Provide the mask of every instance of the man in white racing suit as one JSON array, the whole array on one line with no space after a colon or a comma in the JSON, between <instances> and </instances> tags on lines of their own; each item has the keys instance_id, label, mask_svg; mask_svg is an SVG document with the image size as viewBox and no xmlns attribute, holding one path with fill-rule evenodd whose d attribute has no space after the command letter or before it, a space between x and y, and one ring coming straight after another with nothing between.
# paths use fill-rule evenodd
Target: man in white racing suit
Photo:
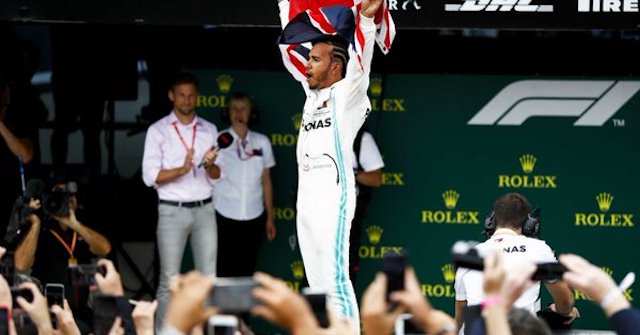
<instances>
[{"instance_id":1,"label":"man in white racing suit","mask_svg":"<svg viewBox=\"0 0 640 335\"><path fill-rule=\"evenodd\" d=\"M338 35L323 35L311 41L313 46L309 52L303 71L301 65L297 76L305 90L306 98L297 145L298 184L297 203L297 233L307 279L311 288L326 291L330 305L338 314L352 319L355 327L359 327L359 312L353 287L349 279L349 232L354 213L356 196L354 175L352 169L352 150L354 138L371 110L370 102L367 93L376 28L374 16L382 4L383 0L364 0L356 18L352 44ZM279 1L281 20L284 28L283 35L288 33L289 0ZM286 64L286 49L282 49Z\"/></svg>"}]
</instances>

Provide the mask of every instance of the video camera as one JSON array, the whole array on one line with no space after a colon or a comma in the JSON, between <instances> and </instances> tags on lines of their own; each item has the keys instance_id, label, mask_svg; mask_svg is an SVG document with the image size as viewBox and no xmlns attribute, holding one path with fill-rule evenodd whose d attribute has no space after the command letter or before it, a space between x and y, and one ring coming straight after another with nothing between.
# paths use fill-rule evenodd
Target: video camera
<instances>
[{"instance_id":1,"label":"video camera","mask_svg":"<svg viewBox=\"0 0 640 335\"><path fill-rule=\"evenodd\" d=\"M44 181L37 179L30 179L26 185L26 189L23 195L17 198L13 206L6 233L4 238L6 243L11 245L18 241L17 237L21 236L25 228L28 224L28 215L34 212L29 206L30 199L38 199L41 203L41 212L47 218L54 216L65 216L69 214L70 202L70 197L77 193L77 184L74 182L70 182L56 186L49 193L45 192L46 187Z\"/></svg>"}]
</instances>

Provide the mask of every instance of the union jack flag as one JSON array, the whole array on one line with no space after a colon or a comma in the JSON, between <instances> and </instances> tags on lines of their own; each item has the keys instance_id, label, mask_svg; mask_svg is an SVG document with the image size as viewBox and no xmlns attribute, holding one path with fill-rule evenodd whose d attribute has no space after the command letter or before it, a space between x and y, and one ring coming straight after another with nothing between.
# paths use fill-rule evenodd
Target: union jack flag
<instances>
[{"instance_id":1,"label":"union jack flag","mask_svg":"<svg viewBox=\"0 0 640 335\"><path fill-rule=\"evenodd\" d=\"M288 13L281 13L281 18L283 29L279 39L279 45L284 65L296 79L302 81L306 79L305 68L312 42L326 35L337 35L345 39L354 48L359 62L362 57L362 50L364 46L364 36L359 29L359 12L362 0L289 0ZM389 11L386 0L384 0L374 18L376 26L376 41L381 50L385 55L389 51L395 35L395 25Z\"/></svg>"}]
</instances>

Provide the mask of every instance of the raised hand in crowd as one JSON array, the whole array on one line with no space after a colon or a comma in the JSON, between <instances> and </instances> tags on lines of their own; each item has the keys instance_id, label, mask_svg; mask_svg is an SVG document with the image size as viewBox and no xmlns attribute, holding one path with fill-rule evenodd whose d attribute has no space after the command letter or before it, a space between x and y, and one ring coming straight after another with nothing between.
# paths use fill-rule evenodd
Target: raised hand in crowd
<instances>
[{"instance_id":1,"label":"raised hand in crowd","mask_svg":"<svg viewBox=\"0 0 640 335\"><path fill-rule=\"evenodd\" d=\"M530 278L535 270L535 265L529 262L520 262L515 265L518 268L508 273L504 270L503 261L503 257L500 251L495 250L484 258L484 290L485 296L482 306L483 312L486 316L486 325L487 333L492 334L511 334L511 330L508 322L508 316L513 304L527 287L531 286L533 283Z\"/></svg>"},{"instance_id":2,"label":"raised hand in crowd","mask_svg":"<svg viewBox=\"0 0 640 335\"><path fill-rule=\"evenodd\" d=\"M8 283L4 277L0 275L0 304L8 307L10 312L13 310L11 290ZM15 325L11 317L9 320L9 335L16 335ZM6 252L6 248L0 247L0 258L2 258Z\"/></svg>"},{"instance_id":3,"label":"raised hand in crowd","mask_svg":"<svg viewBox=\"0 0 640 335\"><path fill-rule=\"evenodd\" d=\"M422 293L419 282L413 269L409 267L405 271L405 290L391 293L390 299L396 306L391 309L386 301L386 284L387 280L385 274L379 273L364 294L362 301L362 317L365 333L369 335L374 334L392 334L396 319L403 313L407 311L413 315L413 320L416 325L429 333L440 334L454 334L456 329L454 320L447 314L439 310L434 310Z\"/></svg>"},{"instance_id":4,"label":"raised hand in crowd","mask_svg":"<svg viewBox=\"0 0 640 335\"><path fill-rule=\"evenodd\" d=\"M387 335L392 334L396 318L405 311L406 307L401 305L397 306L390 311L389 306L386 300L387 277L382 273L378 273L363 295L361 305L361 315L364 333L368 335Z\"/></svg>"},{"instance_id":5,"label":"raised hand in crowd","mask_svg":"<svg viewBox=\"0 0 640 335\"><path fill-rule=\"evenodd\" d=\"M498 251L493 251L484 260L485 265L484 270L485 279L484 280L484 289L486 297L495 296L502 300L502 305L509 309L525 290L533 284L533 281L530 279L537 267L531 262L519 262L514 265L514 269L508 272L504 270L503 261L503 255Z\"/></svg>"},{"instance_id":6,"label":"raised hand in crowd","mask_svg":"<svg viewBox=\"0 0 640 335\"><path fill-rule=\"evenodd\" d=\"M267 274L258 272L254 277L260 286L254 289L254 296L262 303L252 309L252 313L288 330L291 334L296 335L316 334L318 330L318 324L308 304L301 295L297 294L288 287L284 281L273 277Z\"/></svg>"},{"instance_id":7,"label":"raised hand in crowd","mask_svg":"<svg viewBox=\"0 0 640 335\"><path fill-rule=\"evenodd\" d=\"M212 277L203 275L200 271L192 271L186 274L176 276L171 284L170 290L171 294L169 305L165 318L162 333L171 333L176 330L183 334L188 334L196 325L201 325L210 317L218 313L217 308L205 306L205 301L209 295L214 286L214 280Z\"/></svg>"},{"instance_id":8,"label":"raised hand in crowd","mask_svg":"<svg viewBox=\"0 0 640 335\"><path fill-rule=\"evenodd\" d=\"M103 267L107 270L104 275L98 272L95 275L96 284L98 285L99 290L102 294L116 296L124 296L124 291L121 280L120 275L111 261L107 259L100 259L96 264Z\"/></svg>"},{"instance_id":9,"label":"raised hand in crowd","mask_svg":"<svg viewBox=\"0 0 640 335\"><path fill-rule=\"evenodd\" d=\"M80 335L81 333L75 320L73 314L69 305L67 299L64 299L64 308L54 304L51 308L51 312L56 316L58 328L56 333L60 335Z\"/></svg>"},{"instance_id":10,"label":"raised hand in crowd","mask_svg":"<svg viewBox=\"0 0 640 335\"><path fill-rule=\"evenodd\" d=\"M143 301L139 301L136 306L133 310L132 315L137 335L154 335L154 318L155 314L158 304L156 300L151 302Z\"/></svg>"},{"instance_id":11,"label":"raised hand in crowd","mask_svg":"<svg viewBox=\"0 0 640 335\"><path fill-rule=\"evenodd\" d=\"M514 265L507 272L504 267L504 257L500 251L495 250L484 259L484 283L485 299L482 304L482 308L487 332L476 327L482 323L473 323L470 333L509 334L535 333L540 334L552 334L546 323L532 314L528 309L514 308L514 304L526 289L535 283L530 278L537 268L533 263L525 261Z\"/></svg>"},{"instance_id":12,"label":"raised hand in crowd","mask_svg":"<svg viewBox=\"0 0 640 335\"><path fill-rule=\"evenodd\" d=\"M19 305L21 309L25 311L36 326L39 334L51 334L53 331L49 310L46 297L42 294L37 286L33 283L26 282L19 285L20 289L30 290L33 297L33 302L28 302L24 297L17 297L16 301Z\"/></svg>"},{"instance_id":13,"label":"raised hand in crowd","mask_svg":"<svg viewBox=\"0 0 640 335\"><path fill-rule=\"evenodd\" d=\"M440 310L433 309L430 303L422 293L419 281L413 268L409 267L405 270L405 290L392 293L390 300L404 307L408 312L413 315L414 322L420 327L430 334L454 334L456 329L455 321L450 315Z\"/></svg>"},{"instance_id":14,"label":"raised hand in crowd","mask_svg":"<svg viewBox=\"0 0 640 335\"><path fill-rule=\"evenodd\" d=\"M563 276L563 280L568 283L571 287L578 289L584 293L595 302L601 305L608 318L617 312L630 307L630 304L611 277L605 271L589 262L585 259L577 255L571 254L564 254L559 257L559 261L569 269Z\"/></svg>"}]
</instances>

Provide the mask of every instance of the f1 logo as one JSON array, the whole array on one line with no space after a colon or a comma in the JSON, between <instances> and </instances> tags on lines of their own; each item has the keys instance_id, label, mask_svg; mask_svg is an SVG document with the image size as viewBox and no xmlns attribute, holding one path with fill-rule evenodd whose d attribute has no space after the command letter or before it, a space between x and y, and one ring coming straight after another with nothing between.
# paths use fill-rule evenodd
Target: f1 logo
<instances>
[{"instance_id":1,"label":"f1 logo","mask_svg":"<svg viewBox=\"0 0 640 335\"><path fill-rule=\"evenodd\" d=\"M630 99L640 90L640 81L588 80L524 80L512 83L504 88L466 123L470 125L510 125L515 126L523 124L528 118L541 116L554 117L579 117L573 126L602 126Z\"/></svg>"}]
</instances>

